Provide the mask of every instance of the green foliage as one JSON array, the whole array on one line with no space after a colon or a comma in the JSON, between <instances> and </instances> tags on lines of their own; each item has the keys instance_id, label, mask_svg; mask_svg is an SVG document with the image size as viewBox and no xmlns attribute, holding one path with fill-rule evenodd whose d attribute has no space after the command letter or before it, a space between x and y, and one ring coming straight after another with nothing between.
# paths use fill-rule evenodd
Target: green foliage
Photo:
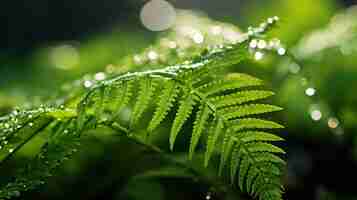
<instances>
[{"instance_id":1,"label":"green foliage","mask_svg":"<svg viewBox=\"0 0 357 200\"><path fill-rule=\"evenodd\" d=\"M279 107L256 102L274 94L261 88L263 82L256 78L245 74L235 73L219 73L222 67L236 64L248 57L247 42L222 47L218 47L204 53L191 61L181 65L171 66L163 69L123 74L101 82L93 87L83 96L79 97L80 101L70 102L57 108L49 107L13 114L3 119L0 124L2 128L1 136L5 137L6 142L0 153L2 163L11 157L37 134L42 134L46 139L38 155L10 180L8 184L2 185L0 192L0 197L9 198L19 195L19 191L24 191L32 189L41 184L52 172L64 160L76 150L81 135L98 127L106 127L139 141L144 144L150 145L148 139L168 116L169 112L175 114L173 121L169 122L171 129L169 137L170 150L173 150L177 139L183 132L184 125L191 125L192 127L188 158L192 161L196 150L202 143L205 148L204 165L208 166L212 156L220 154L221 160L218 173L222 174L228 164L231 183L239 186L241 190L249 193L253 196L263 200L281 200L281 186L280 179L285 164L283 160L276 155L285 152L269 142L282 141L281 137L260 130L282 128L282 126L274 122L258 118L260 114L268 113L281 110ZM150 115L149 121L142 120L144 115ZM146 131L145 136L140 135L143 126ZM72 110L74 104L77 109Z\"/></svg>"},{"instance_id":2,"label":"green foliage","mask_svg":"<svg viewBox=\"0 0 357 200\"><path fill-rule=\"evenodd\" d=\"M173 104L176 99L178 90L177 89L177 83L174 81L168 80L167 79L165 84L164 89L157 104L157 105L154 116L152 118L149 125L148 126L148 131L151 132L158 126L167 115Z\"/></svg>"}]
</instances>

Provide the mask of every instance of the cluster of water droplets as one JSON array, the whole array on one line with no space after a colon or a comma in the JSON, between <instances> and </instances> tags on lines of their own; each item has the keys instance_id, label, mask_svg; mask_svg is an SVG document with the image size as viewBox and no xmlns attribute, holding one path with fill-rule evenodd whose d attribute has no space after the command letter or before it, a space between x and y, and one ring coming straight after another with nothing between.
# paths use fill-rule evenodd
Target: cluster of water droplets
<instances>
[{"instance_id":1,"label":"cluster of water droplets","mask_svg":"<svg viewBox=\"0 0 357 200\"><path fill-rule=\"evenodd\" d=\"M336 115L329 106L319 95L319 90L313 83L309 77L304 73L303 68L299 61L299 58L294 54L297 54L293 51L294 52L290 52L290 55L284 58L277 69L277 74L283 74L279 71L284 71L287 73L283 73L285 78L288 78L292 76L299 79L299 87L302 89L301 94L305 95L308 100L310 105L308 107L306 111L310 119L315 122L321 122L325 123L330 130L337 136L340 136L344 134L344 130L340 121Z\"/></svg>"},{"instance_id":2,"label":"cluster of water droplets","mask_svg":"<svg viewBox=\"0 0 357 200\"><path fill-rule=\"evenodd\" d=\"M117 71L122 72L133 66L142 66L144 65L151 68L162 65L171 65L180 63L193 57L200 54L203 51L213 46L223 45L227 44L238 43L245 41L249 38L248 33L243 33L237 26L230 24L212 20L205 16L183 10L176 10L177 13L175 25L167 32L162 35L155 44L149 47L142 52L129 57L116 65L109 65L105 68L107 72ZM275 23L275 18L269 18L272 22L258 32L258 27L252 36L263 32L267 29L269 25Z\"/></svg>"},{"instance_id":3,"label":"cluster of water droplets","mask_svg":"<svg viewBox=\"0 0 357 200\"><path fill-rule=\"evenodd\" d=\"M62 105L57 107L46 106L42 105L40 107L36 109L28 110L15 109L9 114L5 116L0 118L0 151L5 150L5 149L10 153L11 153L15 150L11 147L11 143L10 140L16 136L21 128L26 127L24 126L33 127L35 124L35 119L39 116L45 113L49 113L54 112L60 110L69 110Z\"/></svg>"},{"instance_id":4,"label":"cluster of water droplets","mask_svg":"<svg viewBox=\"0 0 357 200\"><path fill-rule=\"evenodd\" d=\"M150 47L141 54L137 54L132 57L132 62L134 65L153 64L174 64L179 63L176 61L183 61L188 59L195 55L198 55L205 50L212 51L234 44L241 43L250 40L249 49L254 54L255 59L259 60L263 58L265 51L270 51L275 50L278 55L285 55L286 51L277 38L267 41L259 38L263 38L264 34L280 19L277 16L269 18L257 27L249 27L247 32L243 33L239 28L233 25L206 19L202 22L204 26L189 22L195 21L202 16L194 18L196 20L186 20L185 23L178 23L171 33L159 40L159 45L155 47Z\"/></svg>"},{"instance_id":5,"label":"cluster of water droplets","mask_svg":"<svg viewBox=\"0 0 357 200\"><path fill-rule=\"evenodd\" d=\"M324 123L338 138L344 134L344 128L341 120L337 116L331 107L319 94L319 88L317 88L302 70L302 66L299 62L299 60L303 60L310 59L314 57L321 58L327 49L334 49L334 53L339 51L342 55L351 57L357 53L357 42L356 35L354 31L357 27L357 6L351 6L351 7L333 16L327 26L323 27L305 35L292 49L292 53L296 60L287 59L287 61L282 62L281 67L285 65L288 66L289 73L300 78L303 92L310 101L310 105L307 111L308 116L317 124Z\"/></svg>"},{"instance_id":6,"label":"cluster of water droplets","mask_svg":"<svg viewBox=\"0 0 357 200\"><path fill-rule=\"evenodd\" d=\"M32 119L34 114L35 113L27 113L26 111L22 111L18 109L15 109L15 110L5 117L4 116L0 122L0 150L4 149L3 148L8 146L7 150L11 153L13 152L13 147L12 149L10 145L8 139L12 137L19 129L23 127L26 122L27 121ZM30 122L29 126L32 126L33 124L34 123Z\"/></svg>"},{"instance_id":7,"label":"cluster of water droplets","mask_svg":"<svg viewBox=\"0 0 357 200\"><path fill-rule=\"evenodd\" d=\"M7 154L15 151L16 136L21 133L20 129L26 127L30 128L36 126L36 119L42 116L57 116L58 122L66 119L59 118L61 114L70 110L63 105L57 106L47 106L41 105L39 108L31 110L26 110L16 109L6 116L0 119L0 154ZM70 146L69 145L67 140L63 140L65 143L64 153L60 153L56 151L57 156L48 156L48 152L46 148L49 144L44 146L41 151L37 156L37 162L39 163L34 165L35 167L44 166L40 169L42 174L37 177L32 175L30 179L23 177L27 177L29 172L23 171L25 172L19 171L21 176L17 177L12 181L3 186L0 191L0 198L17 197L21 196L21 191L26 191L36 187L45 183L45 178L51 176L51 170L61 164L61 161L66 160L69 156L77 151L77 142ZM65 137L72 133L76 135L75 125L69 126L67 128L68 123L62 122L65 128L60 130L62 131L60 136ZM33 170L36 168L30 168ZM11 145L14 144L14 147Z\"/></svg>"},{"instance_id":8,"label":"cluster of water droplets","mask_svg":"<svg viewBox=\"0 0 357 200\"><path fill-rule=\"evenodd\" d=\"M264 35L263 34L267 32L275 23L279 21L279 17L275 16L276 17L271 17L266 20L267 21L262 22L259 26L254 28L252 27L248 27L248 31L247 33L251 39L249 43L249 47L250 51L254 56L254 60L259 60L263 59L266 52L274 52L278 55L282 56L286 54L286 50L279 39L275 38L267 40L264 39Z\"/></svg>"},{"instance_id":9,"label":"cluster of water droplets","mask_svg":"<svg viewBox=\"0 0 357 200\"><path fill-rule=\"evenodd\" d=\"M76 95L76 91L78 90L79 91L90 89L97 85L98 83L108 78L113 72L114 74L114 66L112 65L108 65L107 68L106 72L98 72L94 74L87 74L82 77L79 79L72 82L63 84L61 88L62 92L63 92L68 95L68 93L71 94ZM63 100L59 99L59 102L63 102Z\"/></svg>"},{"instance_id":10,"label":"cluster of water droplets","mask_svg":"<svg viewBox=\"0 0 357 200\"><path fill-rule=\"evenodd\" d=\"M254 53L254 58L258 60L262 59L266 51L276 51L278 55L284 55L286 51L277 38L267 41L264 40L264 34L275 24L279 21L279 16L271 17L266 20L257 27L248 27L247 32L243 32L236 26L228 23L224 23L210 19L206 16L200 15L184 10L177 10L177 17L175 25L167 32L162 35L154 45L149 47L142 52L128 57L117 64L110 64L106 66L104 70L93 75L89 74L85 75L79 80L75 81L71 84L66 84L62 86L63 91L70 91L79 86L86 89L92 88L102 81L115 74L126 72L130 69L138 67L142 68L144 66L150 69L157 67L168 66L174 66L180 63L184 66L191 64L187 61L207 51L211 53L224 50L234 44L250 41L249 46L250 52Z\"/></svg>"},{"instance_id":11,"label":"cluster of water droplets","mask_svg":"<svg viewBox=\"0 0 357 200\"><path fill-rule=\"evenodd\" d=\"M344 130L341 123L327 103L324 103L323 99L320 98L318 88L311 83L308 78L306 78L301 70L302 66L297 63L290 61L291 62L292 62L291 66L297 66L293 69L290 69L290 73L296 76L300 77L302 90L303 90L303 94L308 98L311 103L307 111L309 116L313 121L318 122L325 122L327 126L336 136L340 136L344 134Z\"/></svg>"},{"instance_id":12,"label":"cluster of water droplets","mask_svg":"<svg viewBox=\"0 0 357 200\"><path fill-rule=\"evenodd\" d=\"M102 81L106 79L107 75L105 72L99 72L93 75L85 75L81 81L83 86L86 88L90 88L94 86L94 85L100 81Z\"/></svg>"}]
</instances>

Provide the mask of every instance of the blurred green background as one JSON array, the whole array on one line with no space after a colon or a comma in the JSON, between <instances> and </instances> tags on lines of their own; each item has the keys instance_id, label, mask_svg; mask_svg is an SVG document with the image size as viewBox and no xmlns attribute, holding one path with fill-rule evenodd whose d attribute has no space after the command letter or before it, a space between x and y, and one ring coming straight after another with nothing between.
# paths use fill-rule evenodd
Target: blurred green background
<instances>
[{"instance_id":1,"label":"blurred green background","mask_svg":"<svg viewBox=\"0 0 357 200\"><path fill-rule=\"evenodd\" d=\"M268 55L259 61L251 60L234 67L235 71L248 73L263 79L276 94L272 102L286 109L275 117L287 127L280 133L287 141L284 147L287 151L288 169L284 182L286 186L286 199L347 200L357 199L357 193L354 185L349 182L357 179L357 6L355 1L321 0L252 0L248 1L228 0L223 1L209 0L171 0L170 3L177 9L191 10L193 12L182 12L180 19L198 29L208 30L212 24L229 23L224 25L238 31L246 31L249 25L257 25L266 18L277 15L281 19L278 26L267 36L280 38L281 43L295 56L294 60L287 57ZM89 0L55 1L39 0L37 1L17 1L3 2L0 8L0 114L6 114L18 106L25 107L36 105L49 101L68 92L74 83L92 79L92 74L100 72L123 72L137 69L134 55L140 56L154 50L160 52L160 39L164 37L171 38L177 37L177 30L170 29L162 32L149 31L140 21L140 11L148 1L140 0L117 0L95 1ZM60 199L64 198L79 199L131 199L135 200L188 199L204 199L207 186L199 182L192 181L188 178L171 178L159 179L133 178L129 176L145 171L145 167L150 168L164 162L146 151L123 139L104 134L96 134L85 139L83 147L92 146L80 150L71 161L67 162L45 188L27 194L28 199ZM179 58L180 52L166 55L166 61L151 63L147 63L146 67L161 66L168 62L180 62L187 57ZM197 53L203 46L198 45L182 51L189 55ZM212 198L219 199L231 198L217 194ZM208 43L211 36L207 36L204 44ZM180 40L177 46L186 41Z\"/></svg>"}]
</instances>

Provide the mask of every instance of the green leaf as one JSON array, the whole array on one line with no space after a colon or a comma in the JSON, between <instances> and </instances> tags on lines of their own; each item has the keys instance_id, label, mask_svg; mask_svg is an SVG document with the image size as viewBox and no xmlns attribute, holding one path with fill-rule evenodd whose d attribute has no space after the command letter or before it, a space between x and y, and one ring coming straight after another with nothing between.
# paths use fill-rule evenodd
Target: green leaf
<instances>
[{"instance_id":1,"label":"green leaf","mask_svg":"<svg viewBox=\"0 0 357 200\"><path fill-rule=\"evenodd\" d=\"M128 104L133 94L134 81L132 80L128 80L130 81L125 81L121 83L123 84L115 84L113 88L112 93L110 94L112 97L112 102L111 102L114 107L113 108L116 112L116 117L120 111Z\"/></svg>"},{"instance_id":2,"label":"green leaf","mask_svg":"<svg viewBox=\"0 0 357 200\"><path fill-rule=\"evenodd\" d=\"M28 142L36 135L40 133L53 121L53 118L48 116L39 116L39 117L25 123L22 127L15 131L3 141L2 140L3 145L0 149L0 163L14 154L19 149Z\"/></svg>"},{"instance_id":3,"label":"green leaf","mask_svg":"<svg viewBox=\"0 0 357 200\"><path fill-rule=\"evenodd\" d=\"M219 110L219 113L227 120L233 119L236 118L243 117L251 115L255 115L260 114L273 112L282 110L282 108L276 106L264 104L248 104L250 105L235 106L222 109Z\"/></svg>"},{"instance_id":4,"label":"green leaf","mask_svg":"<svg viewBox=\"0 0 357 200\"><path fill-rule=\"evenodd\" d=\"M189 150L189 158L191 161L196 147L198 143L205 126L208 122L207 121L211 112L209 107L207 104L203 104L200 108L195 119L194 124L191 140Z\"/></svg>"},{"instance_id":5,"label":"green leaf","mask_svg":"<svg viewBox=\"0 0 357 200\"><path fill-rule=\"evenodd\" d=\"M254 142L252 143L248 143L246 146L247 149L251 152L263 152L278 153L285 154L285 151L278 147L274 145L268 143L260 142Z\"/></svg>"},{"instance_id":6,"label":"green leaf","mask_svg":"<svg viewBox=\"0 0 357 200\"><path fill-rule=\"evenodd\" d=\"M220 118L215 118L214 122L212 124L210 129L208 133L207 145L206 149L204 165L207 167L213 152L217 141L219 137L223 132L224 124L222 119Z\"/></svg>"},{"instance_id":7,"label":"green leaf","mask_svg":"<svg viewBox=\"0 0 357 200\"><path fill-rule=\"evenodd\" d=\"M148 77L146 77L144 78L139 80L140 82L139 94L137 98L135 106L134 106L131 118L131 127L133 127L138 121L144 112L147 108L151 100L154 93L155 87L156 89L156 84L153 80Z\"/></svg>"},{"instance_id":8,"label":"green leaf","mask_svg":"<svg viewBox=\"0 0 357 200\"><path fill-rule=\"evenodd\" d=\"M225 135L222 146L221 154L221 158L219 168L219 174L222 175L223 170L228 160L229 156L230 155L234 145L235 141L231 139L231 137L229 135L230 130L227 130L227 133Z\"/></svg>"},{"instance_id":9,"label":"green leaf","mask_svg":"<svg viewBox=\"0 0 357 200\"><path fill-rule=\"evenodd\" d=\"M244 134L244 137L241 139L245 142L263 141L269 142L278 141L283 141L284 139L280 137L270 133L255 131L246 131L248 132L238 133L240 134Z\"/></svg>"},{"instance_id":10,"label":"green leaf","mask_svg":"<svg viewBox=\"0 0 357 200\"><path fill-rule=\"evenodd\" d=\"M228 75L225 80L219 80L210 82L204 85L199 87L198 90L205 94L207 96L222 92L229 90L244 88L244 87L257 86L262 85L262 81L258 79L251 76L244 74L235 73Z\"/></svg>"},{"instance_id":11,"label":"green leaf","mask_svg":"<svg viewBox=\"0 0 357 200\"><path fill-rule=\"evenodd\" d=\"M160 97L154 114L148 126L148 131L151 132L158 126L167 115L170 110L173 106L173 104L176 99L179 90L174 80L169 80L165 82L165 86Z\"/></svg>"},{"instance_id":12,"label":"green leaf","mask_svg":"<svg viewBox=\"0 0 357 200\"><path fill-rule=\"evenodd\" d=\"M169 139L170 144L170 148L172 151L178 134L186 120L188 119L192 112L193 107L195 103L191 94L186 94L182 100L180 101L180 105L173 123L172 126L170 134L170 141Z\"/></svg>"},{"instance_id":13,"label":"green leaf","mask_svg":"<svg viewBox=\"0 0 357 200\"><path fill-rule=\"evenodd\" d=\"M230 176L231 174L231 183L234 183L235 178L237 174L239 167L239 163L241 159L240 156L240 149L241 151L240 143L238 143L234 145L231 157L231 168L230 166L231 171Z\"/></svg>"},{"instance_id":14,"label":"green leaf","mask_svg":"<svg viewBox=\"0 0 357 200\"><path fill-rule=\"evenodd\" d=\"M234 120L232 123L233 127L232 127L234 131L239 131L247 129L275 129L284 128L283 126L275 122L267 120L252 118L243 118L245 119Z\"/></svg>"},{"instance_id":15,"label":"green leaf","mask_svg":"<svg viewBox=\"0 0 357 200\"><path fill-rule=\"evenodd\" d=\"M242 159L241 157L241 163L239 169L239 186L242 191L245 191L244 186L245 181L248 171L248 170L250 166L249 157L248 159L245 155Z\"/></svg>"},{"instance_id":16,"label":"green leaf","mask_svg":"<svg viewBox=\"0 0 357 200\"><path fill-rule=\"evenodd\" d=\"M252 90L250 91L242 91L227 95L220 96L214 97L212 98L217 108L221 108L222 107L236 105L246 103L252 101L263 99L264 99L273 95L274 95L274 93L270 91Z\"/></svg>"}]
</instances>

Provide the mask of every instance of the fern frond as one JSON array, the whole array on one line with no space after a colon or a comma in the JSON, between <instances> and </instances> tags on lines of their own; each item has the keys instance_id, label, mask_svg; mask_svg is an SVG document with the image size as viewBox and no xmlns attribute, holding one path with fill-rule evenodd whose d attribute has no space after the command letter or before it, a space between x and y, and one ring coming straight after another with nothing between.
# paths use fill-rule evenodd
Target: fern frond
<instances>
[{"instance_id":1,"label":"fern frond","mask_svg":"<svg viewBox=\"0 0 357 200\"><path fill-rule=\"evenodd\" d=\"M162 121L167 115L170 110L173 106L173 104L176 99L178 91L176 82L171 80L167 80L164 84L165 84L165 86L157 104L157 106L154 114L148 126L148 132L152 132Z\"/></svg>"},{"instance_id":2,"label":"fern frond","mask_svg":"<svg viewBox=\"0 0 357 200\"><path fill-rule=\"evenodd\" d=\"M224 119L228 120L251 115L255 115L260 114L273 112L282 110L282 108L275 106L263 104L248 104L250 105L235 106L222 109L218 111L224 118Z\"/></svg>"},{"instance_id":3,"label":"fern frond","mask_svg":"<svg viewBox=\"0 0 357 200\"><path fill-rule=\"evenodd\" d=\"M262 81L251 76L237 73L228 75L221 81L212 80L210 73L205 73L199 67L200 81L192 79L197 76L194 63L192 69L187 66L182 69L173 67L160 71L152 71L140 76L125 77L139 82L139 90L132 113L132 117L141 116L152 99L153 89L149 86L154 79L164 78L159 84L164 84L164 89L157 94L159 99L152 117L147 127L148 132L152 132L173 108L173 102L178 101L178 107L175 111L176 115L172 123L169 139L170 149L173 150L176 139L182 128L191 116L195 116L192 123L193 127L188 156L191 160L203 134L207 134L207 138L204 165L208 165L214 151L220 152L219 174L222 174L226 166L230 161L230 171L232 184L237 176L241 189L254 195L263 196L258 192L259 188L255 189L255 178L259 176L270 178L276 175L284 161L274 154L285 153L282 149L269 143L273 141L279 141L283 139L273 134L260 131L258 129L274 129L283 128L283 126L275 122L257 118L246 118L252 115L256 116L281 110L281 107L265 104L256 104L255 101L264 99L274 94L270 91L258 90L253 88L262 85ZM275 164L280 166L274 167L269 164ZM270 168L275 170L269 173ZM130 125L135 127L135 122ZM183 95L178 97L179 92ZM265 182L264 187L269 184ZM219 141L221 145L217 145Z\"/></svg>"},{"instance_id":4,"label":"fern frond","mask_svg":"<svg viewBox=\"0 0 357 200\"><path fill-rule=\"evenodd\" d=\"M235 143L235 141L230 138L230 134L232 130L230 129L228 129L224 136L224 137L221 149L221 158L219 168L219 174L222 175L223 170L228 160Z\"/></svg>"},{"instance_id":5,"label":"fern frond","mask_svg":"<svg viewBox=\"0 0 357 200\"><path fill-rule=\"evenodd\" d=\"M198 90L203 93L207 96L222 92L229 90L239 89L241 88L253 86L258 86L264 84L261 80L248 75L237 73L233 73L226 76L225 80L219 80L210 82L199 87Z\"/></svg>"},{"instance_id":6,"label":"fern frond","mask_svg":"<svg viewBox=\"0 0 357 200\"><path fill-rule=\"evenodd\" d=\"M0 128L5 127L8 132L2 131L0 136L5 136L11 145L0 148L0 163L10 156L33 136L38 134L46 129L47 139L39 157L33 163L45 173L34 177L22 174L15 178L14 182L0 190L0 197L7 198L6 192L14 192L22 183L30 186L21 190L31 189L36 185L36 181L45 179L55 167L75 149L81 134L86 130L91 130L98 126L118 127L118 132L124 132L126 137L132 137L137 141L142 139L136 135L135 128L145 126L148 133L152 132L160 125L170 112L175 113L174 121L167 122L170 126L169 141L170 149L173 150L178 134L182 131L184 125L189 123L192 127L188 158L192 159L196 150L200 150L202 138L206 138L205 147L204 166L208 165L214 152L220 155L219 172L221 176L226 168L230 163L228 172L233 186L237 180L240 188L255 197L281 200L281 188L280 177L285 161L275 154L284 154L282 149L269 143L283 139L273 134L260 131L262 129L273 129L284 128L279 123L258 118L258 115L279 111L280 107L264 104L260 104L256 102L274 94L270 91L258 90L257 86L264 84L261 80L249 75L237 73L232 73L220 78L213 69L238 63L243 59L247 58L247 43L243 42L206 52L188 62L182 64L161 69L119 75L111 79L100 82L89 90L81 99L75 110L57 109L40 113L30 120L24 120L18 127L7 127L6 122L0 122ZM152 114L147 124L138 123L144 114ZM49 170L43 170L45 162L50 162ZM124 116L128 119L123 119L123 108L130 113ZM256 118L247 118L253 115ZM21 138L13 141L12 138ZM192 118L192 123L187 119Z\"/></svg>"},{"instance_id":7,"label":"fern frond","mask_svg":"<svg viewBox=\"0 0 357 200\"><path fill-rule=\"evenodd\" d=\"M229 106L237 105L249 102L267 98L273 95L274 95L274 93L270 91L254 90L250 90L252 91L242 91L238 92L228 95L219 96L213 97L212 101L214 102L217 108L219 108Z\"/></svg>"},{"instance_id":8,"label":"fern frond","mask_svg":"<svg viewBox=\"0 0 357 200\"><path fill-rule=\"evenodd\" d=\"M204 163L205 167L207 167L209 163L210 159L215 148L216 142L217 142L219 137L222 133L224 126L223 120L219 118L215 118L213 122L209 131L208 132L208 136L206 148L205 159Z\"/></svg>"},{"instance_id":9,"label":"fern frond","mask_svg":"<svg viewBox=\"0 0 357 200\"><path fill-rule=\"evenodd\" d=\"M233 130L237 131L245 129L277 129L284 128L283 126L275 122L267 120L252 118L246 118L244 119L240 119L232 121L232 126Z\"/></svg>"},{"instance_id":10,"label":"fern frond","mask_svg":"<svg viewBox=\"0 0 357 200\"><path fill-rule=\"evenodd\" d=\"M36 123L32 122L29 122L22 127L21 128L16 134L5 136L3 136L3 140L2 143L4 144L0 150L0 162L1 162L9 157L13 154L20 148L39 131L40 131L45 127L51 122L51 118L45 117L41 117L36 120Z\"/></svg>"},{"instance_id":11,"label":"fern frond","mask_svg":"<svg viewBox=\"0 0 357 200\"><path fill-rule=\"evenodd\" d=\"M13 177L13 181L1 186L0 193L0 199L7 199L19 196L21 191L31 190L43 184L56 168L75 151L79 144L79 136L78 132L74 132L77 128L72 111L60 110L47 108L43 108L40 110L36 110L25 112L27 117L31 119L27 124L23 124L19 130L15 132L16 138L21 145L15 148L14 143L10 139L11 144L8 145L13 149L7 157L8 157L14 154L32 138L39 134L47 135L48 139L41 148L40 152L31 162L16 170L15 177ZM33 129L27 130L32 134L29 139L24 131L28 126L33 127ZM35 112L39 117L33 117ZM54 116L58 117L59 121L55 120ZM5 162L3 159L1 162Z\"/></svg>"},{"instance_id":12,"label":"fern frond","mask_svg":"<svg viewBox=\"0 0 357 200\"><path fill-rule=\"evenodd\" d=\"M123 83L121 84L116 84L117 87L121 87L120 88L116 88L116 91L120 94L114 94L112 99L113 99L114 102L111 102L116 106L114 107L117 113L128 104L133 94L134 80L130 80L128 81L123 81Z\"/></svg>"},{"instance_id":13,"label":"fern frond","mask_svg":"<svg viewBox=\"0 0 357 200\"><path fill-rule=\"evenodd\" d=\"M195 101L193 100L193 96L190 94L186 94L181 101L180 104L178 111L177 111L175 119L172 125L171 131L170 134L170 141L169 139L170 144L170 148L172 151L178 134L186 120L187 120L192 112Z\"/></svg>"},{"instance_id":14,"label":"fern frond","mask_svg":"<svg viewBox=\"0 0 357 200\"><path fill-rule=\"evenodd\" d=\"M240 144L235 144L233 148L231 158L230 169L231 183L233 183L235 182L235 178L238 172L240 162L241 158L240 153ZM241 177L244 178L244 177L245 176Z\"/></svg>"},{"instance_id":15,"label":"fern frond","mask_svg":"<svg viewBox=\"0 0 357 200\"><path fill-rule=\"evenodd\" d=\"M195 149L198 143L202 133L204 130L205 126L208 122L207 121L211 113L211 111L208 105L201 105L201 106L198 112L195 120L192 134L191 139L189 150L189 159L191 160L193 156Z\"/></svg>"},{"instance_id":16,"label":"fern frond","mask_svg":"<svg viewBox=\"0 0 357 200\"><path fill-rule=\"evenodd\" d=\"M134 126L140 118L144 112L147 108L153 95L157 85L154 80L149 78L150 77L146 77L139 80L140 81L139 94L137 98L135 106L134 106L131 118L131 126Z\"/></svg>"},{"instance_id":17,"label":"fern frond","mask_svg":"<svg viewBox=\"0 0 357 200\"><path fill-rule=\"evenodd\" d=\"M248 143L246 146L247 150L251 152L265 152L276 153L280 153L284 154L285 152L285 151L278 147L274 145L268 143L260 142L251 142L253 143Z\"/></svg>"},{"instance_id":18,"label":"fern frond","mask_svg":"<svg viewBox=\"0 0 357 200\"><path fill-rule=\"evenodd\" d=\"M105 109L109 111L114 114L115 117L121 110L123 108L128 104L130 99L133 94L133 89L134 81L122 81L122 82L115 84L111 85L111 86L106 88L104 98L105 105Z\"/></svg>"},{"instance_id":19,"label":"fern frond","mask_svg":"<svg viewBox=\"0 0 357 200\"><path fill-rule=\"evenodd\" d=\"M268 142L279 141L283 141L284 139L276 135L264 132L252 131L248 131L244 133L245 135L246 136L241 139L245 142L263 141Z\"/></svg>"}]
</instances>

